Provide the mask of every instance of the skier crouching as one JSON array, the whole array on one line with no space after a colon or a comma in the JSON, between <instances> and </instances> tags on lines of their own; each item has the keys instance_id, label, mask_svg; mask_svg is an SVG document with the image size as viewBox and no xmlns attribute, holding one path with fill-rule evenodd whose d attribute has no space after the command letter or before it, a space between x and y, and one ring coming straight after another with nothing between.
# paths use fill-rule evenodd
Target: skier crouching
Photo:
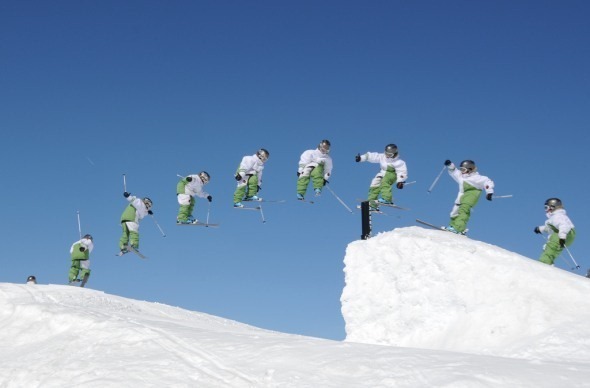
<instances>
[{"instance_id":1,"label":"skier crouching","mask_svg":"<svg viewBox=\"0 0 590 388\"><path fill-rule=\"evenodd\" d=\"M178 182L177 187L177 199L180 206L177 217L177 224L187 224L196 223L197 221L192 215L195 204L195 196L206 198L210 203L213 197L203 190L204 186L210 181L210 176L207 172L203 171L198 174L190 175L185 177Z\"/></svg>"},{"instance_id":2,"label":"skier crouching","mask_svg":"<svg viewBox=\"0 0 590 388\"><path fill-rule=\"evenodd\" d=\"M535 227L534 232L538 234L548 233L549 237L542 254L539 260L545 264L553 265L556 258L560 255L564 248L572 244L576 235L573 223L567 215L560 198L549 198L545 203L545 210L547 219L544 225Z\"/></svg>"},{"instance_id":3,"label":"skier crouching","mask_svg":"<svg viewBox=\"0 0 590 388\"><path fill-rule=\"evenodd\" d=\"M124 196L130 203L125 209L121 217L122 234L119 245L122 255L128 252L127 246L129 245L137 251L139 247L139 221L147 215L152 215L152 201L146 197L142 199L134 196L127 192L124 192Z\"/></svg>"}]
</instances>

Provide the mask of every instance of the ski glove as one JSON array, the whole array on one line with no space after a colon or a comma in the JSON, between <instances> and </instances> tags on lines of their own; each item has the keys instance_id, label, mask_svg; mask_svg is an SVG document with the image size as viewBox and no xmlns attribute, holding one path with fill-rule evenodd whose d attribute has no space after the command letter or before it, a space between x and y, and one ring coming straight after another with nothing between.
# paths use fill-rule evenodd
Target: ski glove
<instances>
[{"instance_id":1,"label":"ski glove","mask_svg":"<svg viewBox=\"0 0 590 388\"><path fill-rule=\"evenodd\" d=\"M329 184L329 181L325 179L324 178L323 186L326 186L324 185Z\"/></svg>"},{"instance_id":2,"label":"ski glove","mask_svg":"<svg viewBox=\"0 0 590 388\"><path fill-rule=\"evenodd\" d=\"M152 210L148 210L148 214L151 215L153 215L153 211Z\"/></svg>"},{"instance_id":3,"label":"ski glove","mask_svg":"<svg viewBox=\"0 0 590 388\"><path fill-rule=\"evenodd\" d=\"M191 182L193 180L192 177L188 176L187 178L186 176L186 181L189 182Z\"/></svg>"},{"instance_id":4,"label":"ski glove","mask_svg":"<svg viewBox=\"0 0 590 388\"><path fill-rule=\"evenodd\" d=\"M565 244L566 240L564 239L559 239L559 244L561 248L565 248Z\"/></svg>"},{"instance_id":5,"label":"ski glove","mask_svg":"<svg viewBox=\"0 0 590 388\"><path fill-rule=\"evenodd\" d=\"M260 185L257 186L257 191L261 191L261 189L262 189Z\"/></svg>"},{"instance_id":6,"label":"ski glove","mask_svg":"<svg viewBox=\"0 0 590 388\"><path fill-rule=\"evenodd\" d=\"M238 172L235 177L236 181L240 181L242 178L242 177Z\"/></svg>"},{"instance_id":7,"label":"ski glove","mask_svg":"<svg viewBox=\"0 0 590 388\"><path fill-rule=\"evenodd\" d=\"M534 228L534 233L539 234L541 234L540 228L538 226Z\"/></svg>"},{"instance_id":8,"label":"ski glove","mask_svg":"<svg viewBox=\"0 0 590 388\"><path fill-rule=\"evenodd\" d=\"M355 160L356 162L360 162L361 160L361 158L360 153L355 156Z\"/></svg>"},{"instance_id":9,"label":"ski glove","mask_svg":"<svg viewBox=\"0 0 590 388\"><path fill-rule=\"evenodd\" d=\"M488 193L486 196L486 198L488 201L492 201L493 195L492 193Z\"/></svg>"},{"instance_id":10,"label":"ski glove","mask_svg":"<svg viewBox=\"0 0 590 388\"><path fill-rule=\"evenodd\" d=\"M398 189L403 189L404 185L404 182L398 182L396 186Z\"/></svg>"},{"instance_id":11,"label":"ski glove","mask_svg":"<svg viewBox=\"0 0 590 388\"><path fill-rule=\"evenodd\" d=\"M87 249L86 248L82 246L82 247L79 248L80 253L81 252L83 252Z\"/></svg>"},{"instance_id":12,"label":"ski glove","mask_svg":"<svg viewBox=\"0 0 590 388\"><path fill-rule=\"evenodd\" d=\"M297 177L300 177L301 173L299 172L297 172Z\"/></svg>"},{"instance_id":13,"label":"ski glove","mask_svg":"<svg viewBox=\"0 0 590 388\"><path fill-rule=\"evenodd\" d=\"M207 200L210 202L212 202L212 197L210 194L208 197L207 195Z\"/></svg>"},{"instance_id":14,"label":"ski glove","mask_svg":"<svg viewBox=\"0 0 590 388\"><path fill-rule=\"evenodd\" d=\"M125 198L127 198L131 195L130 194L129 192L124 192L124 194L123 194Z\"/></svg>"},{"instance_id":15,"label":"ski glove","mask_svg":"<svg viewBox=\"0 0 590 388\"><path fill-rule=\"evenodd\" d=\"M444 163L445 166L450 166L452 164L451 160L446 160Z\"/></svg>"}]
</instances>

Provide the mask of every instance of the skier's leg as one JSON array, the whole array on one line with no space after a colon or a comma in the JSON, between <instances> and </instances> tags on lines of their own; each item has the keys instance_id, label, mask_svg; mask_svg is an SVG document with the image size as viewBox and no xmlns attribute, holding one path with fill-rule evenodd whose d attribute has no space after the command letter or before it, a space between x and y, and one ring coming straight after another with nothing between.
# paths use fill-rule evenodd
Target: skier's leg
<instances>
[{"instance_id":1,"label":"skier's leg","mask_svg":"<svg viewBox=\"0 0 590 388\"><path fill-rule=\"evenodd\" d=\"M397 178L396 173L388 170L385 174L383 178L380 183L379 189L379 193L382 199L389 202L393 202L392 186L396 182Z\"/></svg>"},{"instance_id":2,"label":"skier's leg","mask_svg":"<svg viewBox=\"0 0 590 388\"><path fill-rule=\"evenodd\" d=\"M138 249L139 247L139 224L135 222L127 222L127 226L129 233L129 243L133 248Z\"/></svg>"},{"instance_id":3,"label":"skier's leg","mask_svg":"<svg viewBox=\"0 0 590 388\"><path fill-rule=\"evenodd\" d=\"M77 277L79 273L80 269L80 264L79 260L72 260L72 263L69 272L69 277L68 275L69 282L71 282L78 278Z\"/></svg>"},{"instance_id":4,"label":"skier's leg","mask_svg":"<svg viewBox=\"0 0 590 388\"><path fill-rule=\"evenodd\" d=\"M314 189L315 190L319 189L321 191L324 185L324 169L322 164L320 164L312 170L310 175L311 177Z\"/></svg>"},{"instance_id":5,"label":"skier's leg","mask_svg":"<svg viewBox=\"0 0 590 388\"><path fill-rule=\"evenodd\" d=\"M308 185L310 181L310 176L313 170L317 167L317 163L310 163L304 167L303 172L299 175L297 183L297 193L303 196L305 195L307 188Z\"/></svg>"},{"instance_id":6,"label":"skier's leg","mask_svg":"<svg viewBox=\"0 0 590 388\"><path fill-rule=\"evenodd\" d=\"M557 257L561 254L563 248L560 247L559 242L559 238L557 233L552 233L545 245L544 250L542 254L539 259L542 262L546 264L552 265Z\"/></svg>"},{"instance_id":7,"label":"skier's leg","mask_svg":"<svg viewBox=\"0 0 590 388\"><path fill-rule=\"evenodd\" d=\"M238 203L238 202L242 201L246 194L246 182L245 180L239 182L234 193L234 203Z\"/></svg>"},{"instance_id":8,"label":"skier's leg","mask_svg":"<svg viewBox=\"0 0 590 388\"><path fill-rule=\"evenodd\" d=\"M122 229L122 235L120 239L120 243L119 246L122 251L128 244L129 242L129 230L127 224L127 222L123 222L121 223Z\"/></svg>"},{"instance_id":9,"label":"skier's leg","mask_svg":"<svg viewBox=\"0 0 590 388\"><path fill-rule=\"evenodd\" d=\"M81 260L80 263L81 268L80 277L82 280L81 287L84 287L90 275L90 260Z\"/></svg>"},{"instance_id":10,"label":"skier's leg","mask_svg":"<svg viewBox=\"0 0 590 388\"><path fill-rule=\"evenodd\" d=\"M258 191L258 179L257 175L251 175L248 180L247 185L247 196L250 197L257 195Z\"/></svg>"},{"instance_id":11,"label":"skier's leg","mask_svg":"<svg viewBox=\"0 0 590 388\"><path fill-rule=\"evenodd\" d=\"M187 194L178 194L177 197L178 202L180 206L179 209L177 217L177 221L187 221L187 220L191 213L190 202L191 204L191 196Z\"/></svg>"}]
</instances>

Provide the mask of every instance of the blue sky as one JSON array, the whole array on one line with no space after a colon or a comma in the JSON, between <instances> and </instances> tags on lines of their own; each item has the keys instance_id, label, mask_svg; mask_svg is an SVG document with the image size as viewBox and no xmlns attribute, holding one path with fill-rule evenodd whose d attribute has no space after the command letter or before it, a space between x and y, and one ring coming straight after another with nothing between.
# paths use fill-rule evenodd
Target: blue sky
<instances>
[{"instance_id":1,"label":"blue sky","mask_svg":"<svg viewBox=\"0 0 590 388\"><path fill-rule=\"evenodd\" d=\"M2 207L1 282L22 282L32 273L43 283L66 283L69 266L69 247L78 237L77 210L81 217L82 231L96 237L89 286L105 292L214 314L269 329L338 340L345 337L339 299L344 285L343 260L347 244L361 237L360 213L350 214L327 190L314 206L295 201L296 172L299 155L325 138L331 140L334 169L330 188L352 208L365 194L378 165L354 163L356 152L381 151L387 143L396 143L415 184L395 193L397 203L412 209L373 217L374 233L414 225L416 217L445 225L458 187L445 173L431 194L426 192L446 160L474 159L481 173L495 180L497 195L513 194L514 198L479 202L469 224L470 236L537 260L543 241L531 231L545 220L543 204L548 197L561 197L579 233L571 251L584 273L590 267L588 231L587 132L590 126L590 5L583 1L554 2L390 1L255 2L221 1L100 1L5 1L0 4L0 100ZM233 175L242 156L254 153L260 146L270 150L261 196L288 201L264 206L267 223L263 224L258 213L232 209ZM176 227L176 177L203 170L210 172L210 221L222 223L219 229ZM126 174L128 192L153 199L156 219L167 235L164 239L150 217L141 221L141 250L150 258L144 262L134 256L116 257L120 233L119 218L125 206L122 175ZM204 219L209 205L200 199L194 216ZM558 267L570 268L559 259Z\"/></svg>"}]
</instances>

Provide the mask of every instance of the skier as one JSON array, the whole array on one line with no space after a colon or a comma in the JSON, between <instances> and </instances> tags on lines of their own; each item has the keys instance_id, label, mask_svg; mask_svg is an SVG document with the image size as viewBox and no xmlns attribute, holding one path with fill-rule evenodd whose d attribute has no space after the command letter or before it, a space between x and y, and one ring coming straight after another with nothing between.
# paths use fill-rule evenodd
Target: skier
<instances>
[{"instance_id":1,"label":"skier","mask_svg":"<svg viewBox=\"0 0 590 388\"><path fill-rule=\"evenodd\" d=\"M28 277L27 280L26 284L37 284L36 277L32 275Z\"/></svg>"},{"instance_id":2,"label":"skier","mask_svg":"<svg viewBox=\"0 0 590 388\"><path fill-rule=\"evenodd\" d=\"M261 190L264 165L269 157L269 151L261 147L254 155L248 155L243 157L236 173L235 178L237 182L237 187L234 194L234 207L243 207L242 200L247 201L261 201L262 199L256 194Z\"/></svg>"},{"instance_id":3,"label":"skier","mask_svg":"<svg viewBox=\"0 0 590 388\"><path fill-rule=\"evenodd\" d=\"M152 200L146 197L142 199L132 195L128 192L124 192L124 196L130 203L125 209L121 216L122 234L119 245L122 255L128 252L127 246L129 245L136 250L138 250L139 244L139 221L147 215L152 215Z\"/></svg>"},{"instance_id":4,"label":"skier","mask_svg":"<svg viewBox=\"0 0 590 388\"><path fill-rule=\"evenodd\" d=\"M550 198L546 200L544 205L547 218L544 225L535 227L534 232L538 234L548 233L549 237L542 254L539 259L541 262L552 265L557 257L559 256L565 247L569 246L573 243L576 234L573 223L567 215L561 200L557 198Z\"/></svg>"},{"instance_id":5,"label":"skier","mask_svg":"<svg viewBox=\"0 0 590 388\"><path fill-rule=\"evenodd\" d=\"M354 157L356 162L362 162L379 163L381 168L371 182L369 188L368 199L370 203L371 210L378 210L379 203L388 204L393 204L392 186L396 184L397 189L403 189L405 181L407 180L408 175L406 163L398 157L398 147L394 144L388 144L385 148L384 153L368 152L362 155L358 154Z\"/></svg>"},{"instance_id":6,"label":"skier","mask_svg":"<svg viewBox=\"0 0 590 388\"><path fill-rule=\"evenodd\" d=\"M322 188L329 183L333 166L332 158L329 155L331 145L330 141L324 139L319 143L317 148L304 151L300 157L297 174L298 178L297 185L297 200L304 200L308 185L311 179L314 189L315 196L321 195Z\"/></svg>"},{"instance_id":7,"label":"skier","mask_svg":"<svg viewBox=\"0 0 590 388\"><path fill-rule=\"evenodd\" d=\"M79 240L73 243L70 249L71 259L72 263L69 272L69 284L79 281L82 281L81 286L83 287L86 283L90 275L90 254L94 247L93 238L90 234L86 234ZM81 279L77 278L80 274Z\"/></svg>"},{"instance_id":8,"label":"skier","mask_svg":"<svg viewBox=\"0 0 590 388\"><path fill-rule=\"evenodd\" d=\"M197 221L192 215L195 204L195 196L206 198L210 203L213 197L203 190L204 186L210 181L210 175L204 171L199 172L201 173L187 176L179 181L177 185L177 199L180 206L177 218L177 224L185 224L196 223Z\"/></svg>"},{"instance_id":9,"label":"skier","mask_svg":"<svg viewBox=\"0 0 590 388\"><path fill-rule=\"evenodd\" d=\"M448 231L459 234L466 234L467 230L466 227L470 217L471 210L477 203L483 190L485 190L487 200L492 201L494 190L494 182L486 176L480 175L475 164L472 160L466 160L462 161L458 169L450 160L446 160L444 164L447 166L449 174L459 185L459 192L452 210L450 214L450 225L444 228Z\"/></svg>"}]
</instances>

